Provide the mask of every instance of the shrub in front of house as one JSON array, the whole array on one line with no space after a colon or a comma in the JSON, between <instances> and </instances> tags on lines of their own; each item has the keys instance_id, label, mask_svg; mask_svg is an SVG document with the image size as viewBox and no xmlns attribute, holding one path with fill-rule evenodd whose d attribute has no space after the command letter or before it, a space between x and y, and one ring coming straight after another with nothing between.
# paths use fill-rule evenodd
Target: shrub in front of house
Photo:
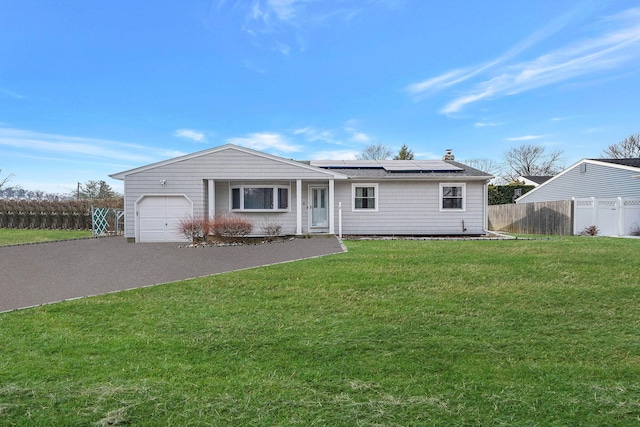
<instances>
[{"instance_id":1,"label":"shrub in front of house","mask_svg":"<svg viewBox=\"0 0 640 427\"><path fill-rule=\"evenodd\" d=\"M237 215L225 214L218 215L214 218L211 231L215 238L224 242L241 242L253 231L254 225L252 221L246 218Z\"/></svg>"},{"instance_id":2,"label":"shrub in front of house","mask_svg":"<svg viewBox=\"0 0 640 427\"><path fill-rule=\"evenodd\" d=\"M267 242L272 242L274 239L282 234L282 229L283 229L282 225L274 221L270 221L266 220L261 225L261 230L262 234Z\"/></svg>"},{"instance_id":3,"label":"shrub in front of house","mask_svg":"<svg viewBox=\"0 0 640 427\"><path fill-rule=\"evenodd\" d=\"M592 225L590 226L586 226L583 231L584 236L585 235L592 236L596 236L599 234L599 230L596 225Z\"/></svg>"},{"instance_id":4,"label":"shrub in front of house","mask_svg":"<svg viewBox=\"0 0 640 427\"><path fill-rule=\"evenodd\" d=\"M210 233L212 229L211 221L205 217L195 217L188 215L179 220L178 227L180 231L186 238L191 240L195 244L206 242L206 238Z\"/></svg>"}]
</instances>

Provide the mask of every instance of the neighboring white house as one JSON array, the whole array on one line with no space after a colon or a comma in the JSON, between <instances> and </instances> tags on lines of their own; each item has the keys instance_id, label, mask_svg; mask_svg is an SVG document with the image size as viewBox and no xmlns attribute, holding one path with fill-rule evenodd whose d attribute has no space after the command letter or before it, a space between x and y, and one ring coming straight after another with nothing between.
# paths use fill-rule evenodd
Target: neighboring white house
<instances>
[{"instance_id":1,"label":"neighboring white house","mask_svg":"<svg viewBox=\"0 0 640 427\"><path fill-rule=\"evenodd\" d=\"M630 159L582 159L562 172L555 176L518 198L515 203L525 203L546 201L569 200L573 198L582 198L589 197L602 198L625 197L640 197L640 180L637 176L640 172L640 157Z\"/></svg>"},{"instance_id":2,"label":"neighboring white house","mask_svg":"<svg viewBox=\"0 0 640 427\"><path fill-rule=\"evenodd\" d=\"M640 158L630 158L626 159L583 159L562 172L517 199L516 204L565 200L574 200L574 233L578 234L589 226L597 226L601 235L637 235L640 231Z\"/></svg>"},{"instance_id":3,"label":"neighboring white house","mask_svg":"<svg viewBox=\"0 0 640 427\"><path fill-rule=\"evenodd\" d=\"M483 235L487 228L487 184L493 176L452 160L378 161L343 160L331 161L296 161L229 144L110 175L116 179L124 180L125 204L125 237L138 242L163 241L184 241L185 237L178 231L179 220L186 217L213 216L219 213L232 213L248 217L255 222L258 234L261 223L274 222L283 227L283 234L299 235L316 233L362 235Z\"/></svg>"}]
</instances>

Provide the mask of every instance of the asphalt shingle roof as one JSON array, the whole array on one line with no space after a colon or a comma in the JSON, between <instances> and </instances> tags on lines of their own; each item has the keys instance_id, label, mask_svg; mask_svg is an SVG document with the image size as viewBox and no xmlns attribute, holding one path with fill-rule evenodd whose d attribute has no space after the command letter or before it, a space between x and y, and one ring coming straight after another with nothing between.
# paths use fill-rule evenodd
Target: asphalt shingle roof
<instances>
[{"instance_id":1,"label":"asphalt shingle roof","mask_svg":"<svg viewBox=\"0 0 640 427\"><path fill-rule=\"evenodd\" d=\"M623 159L591 159L593 160L610 163L633 167L640 168L640 158L625 158Z\"/></svg>"}]
</instances>

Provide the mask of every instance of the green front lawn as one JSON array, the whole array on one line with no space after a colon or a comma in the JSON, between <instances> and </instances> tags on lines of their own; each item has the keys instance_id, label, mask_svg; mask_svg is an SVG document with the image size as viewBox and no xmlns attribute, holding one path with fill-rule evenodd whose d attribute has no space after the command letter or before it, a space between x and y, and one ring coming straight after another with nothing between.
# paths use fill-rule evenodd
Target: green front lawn
<instances>
[{"instance_id":1,"label":"green front lawn","mask_svg":"<svg viewBox=\"0 0 640 427\"><path fill-rule=\"evenodd\" d=\"M68 230L14 229L0 228L0 245L18 244L71 239L87 237L93 236L91 230Z\"/></svg>"},{"instance_id":2,"label":"green front lawn","mask_svg":"<svg viewBox=\"0 0 640 427\"><path fill-rule=\"evenodd\" d=\"M640 240L575 237L556 240L470 241L347 241L349 253L261 268L0 314L0 425L315 425L550 426L628 426L640 424Z\"/></svg>"}]
</instances>

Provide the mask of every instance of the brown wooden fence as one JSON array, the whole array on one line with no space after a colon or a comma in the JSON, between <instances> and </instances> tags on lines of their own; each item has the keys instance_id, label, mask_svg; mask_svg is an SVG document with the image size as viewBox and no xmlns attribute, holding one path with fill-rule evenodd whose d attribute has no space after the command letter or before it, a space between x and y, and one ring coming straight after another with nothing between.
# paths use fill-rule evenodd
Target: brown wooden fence
<instances>
[{"instance_id":1,"label":"brown wooden fence","mask_svg":"<svg viewBox=\"0 0 640 427\"><path fill-rule=\"evenodd\" d=\"M528 234L569 235L573 235L573 203L570 199L563 201L539 202L520 204L513 204L495 205L489 206L488 214L489 230Z\"/></svg>"}]
</instances>

